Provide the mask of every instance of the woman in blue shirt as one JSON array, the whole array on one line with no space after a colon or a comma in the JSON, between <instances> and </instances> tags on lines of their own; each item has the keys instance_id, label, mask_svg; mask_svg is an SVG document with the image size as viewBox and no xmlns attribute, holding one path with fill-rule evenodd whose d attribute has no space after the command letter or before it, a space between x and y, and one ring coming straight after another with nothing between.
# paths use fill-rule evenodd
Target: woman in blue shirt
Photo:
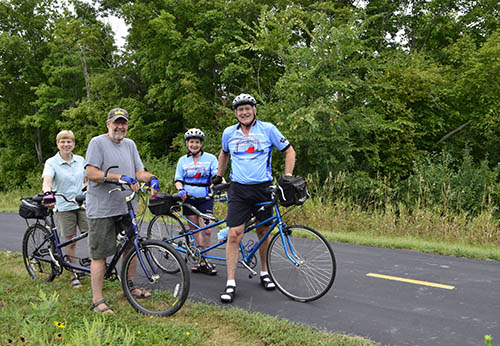
<instances>
[{"instance_id":1,"label":"woman in blue shirt","mask_svg":"<svg viewBox=\"0 0 500 346\"><path fill-rule=\"evenodd\" d=\"M202 151L203 142L205 137L204 133L200 130L196 128L192 128L185 133L184 137L188 151L188 153L180 158L177 164L175 179L175 185L181 198L197 208L201 212L209 215L213 215L213 200L195 200L190 197L206 197L210 192L211 179L217 174L218 164L217 158L213 155ZM195 242L200 249L204 249L210 246L211 242L212 229L208 229L194 234ZM215 275L217 272L214 266L207 261L203 261L203 263L192 268L192 271L211 275ZM205 226L204 221L197 216L189 209L183 207L183 214L193 223L201 227ZM190 229L195 229L195 226L190 224Z\"/></svg>"},{"instance_id":2,"label":"woman in blue shirt","mask_svg":"<svg viewBox=\"0 0 500 346\"><path fill-rule=\"evenodd\" d=\"M63 130L58 133L56 137L56 142L59 152L45 162L44 169L42 174L43 182L42 189L45 194L44 200L53 201L52 190L62 194L69 200L73 200L82 190L86 181L86 176L84 166L84 158L72 152L75 146L75 137L72 131L68 130ZM84 209L76 204L67 202L62 197L56 196L56 203L46 203L46 207L55 208L55 215L57 227L67 241L76 235L77 226L81 233L88 232L88 226L86 214ZM76 242L66 247L66 253L71 263L78 264L78 260L76 256ZM81 285L76 274L71 278L71 284L73 288L79 288Z\"/></svg>"}]
</instances>

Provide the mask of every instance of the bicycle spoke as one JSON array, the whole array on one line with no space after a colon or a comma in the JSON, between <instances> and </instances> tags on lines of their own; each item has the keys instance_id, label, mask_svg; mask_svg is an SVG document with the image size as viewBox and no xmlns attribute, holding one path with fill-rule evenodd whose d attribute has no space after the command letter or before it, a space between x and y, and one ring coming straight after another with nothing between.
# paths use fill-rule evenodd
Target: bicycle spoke
<instances>
[{"instance_id":1,"label":"bicycle spoke","mask_svg":"<svg viewBox=\"0 0 500 346\"><path fill-rule=\"evenodd\" d=\"M144 241L140 244L141 250L141 259L139 260L135 249L130 251L125 260L122 270L122 284L126 297L134 308L138 311L147 314L166 316L174 314L177 310L181 308L187 298L190 284L190 279L185 262L172 247L165 243L157 241ZM136 270L132 270L135 266L133 261L137 261ZM133 282L132 286L129 285L129 281ZM142 292L143 297L139 296Z\"/></svg>"},{"instance_id":2,"label":"bicycle spoke","mask_svg":"<svg viewBox=\"0 0 500 346\"><path fill-rule=\"evenodd\" d=\"M268 251L268 266L270 274L280 291L290 298L300 301L309 301L317 299L326 294L332 285L335 278L336 270L335 258L330 246L318 232L305 226L290 226L286 229L292 232L284 232L288 234L285 239L287 246L285 247L280 234L276 234L271 241ZM303 238L297 237L300 234L308 236ZM293 263L291 259L297 262L297 264Z\"/></svg>"},{"instance_id":3,"label":"bicycle spoke","mask_svg":"<svg viewBox=\"0 0 500 346\"><path fill-rule=\"evenodd\" d=\"M56 275L50 254L50 249L54 250L55 248L51 240L49 231L39 225L32 225L27 230L24 236L23 243L23 257L26 269L31 277L46 281L52 281Z\"/></svg>"}]
</instances>

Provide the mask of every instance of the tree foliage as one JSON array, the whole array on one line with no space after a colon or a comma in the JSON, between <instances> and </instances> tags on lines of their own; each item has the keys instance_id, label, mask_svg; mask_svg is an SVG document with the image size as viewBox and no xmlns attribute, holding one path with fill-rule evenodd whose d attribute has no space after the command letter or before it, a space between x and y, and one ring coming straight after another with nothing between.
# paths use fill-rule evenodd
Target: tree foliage
<instances>
[{"instance_id":1,"label":"tree foliage","mask_svg":"<svg viewBox=\"0 0 500 346\"><path fill-rule=\"evenodd\" d=\"M0 156L0 190L22 182L28 173L36 169L55 152L54 137L60 129L73 129L77 138L77 152L83 153L91 137L105 131L105 115L109 109L118 106L126 108L131 115L130 137L136 141L141 154L151 158L168 158L173 163L184 150L182 135L187 128L200 127L207 135L205 150L216 153L220 150L220 135L225 127L236 122L230 104L233 97L242 92L252 93L259 101L258 118L275 123L297 150L297 173L316 173L323 178L340 171L358 172L360 177L390 176L398 179L410 176L419 162L430 153L445 149L460 158L465 147L469 148L472 159L495 166L500 157L496 150L499 136L500 38L498 2L493 0L460 1L369 0L360 8L355 1L269 0L193 0L131 1L99 0L97 8L78 0L70 0L71 5L43 0L7 0L0 3ZM101 21L100 16L109 12L122 17L129 26L126 46L118 52L110 27ZM278 159L273 161L277 170L283 161Z\"/></svg>"}]
</instances>

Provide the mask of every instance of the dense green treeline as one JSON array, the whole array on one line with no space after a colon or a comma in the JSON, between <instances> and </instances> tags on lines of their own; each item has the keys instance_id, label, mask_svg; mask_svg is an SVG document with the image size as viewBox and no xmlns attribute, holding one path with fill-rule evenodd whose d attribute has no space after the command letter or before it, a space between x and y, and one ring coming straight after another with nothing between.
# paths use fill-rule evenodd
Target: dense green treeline
<instances>
[{"instance_id":1,"label":"dense green treeline","mask_svg":"<svg viewBox=\"0 0 500 346\"><path fill-rule=\"evenodd\" d=\"M221 131L235 120L228 104L240 92L252 93L259 101L259 118L276 124L290 140L298 153L296 171L303 175L310 174L320 181L343 172L360 190L350 192L356 196L373 196L374 191L398 190L390 195L401 196L417 179L419 167L443 165L443 177L459 174L465 161L470 163L469 171L484 172L476 187L484 191L497 182L500 138L499 110L500 100L500 11L497 0L438 0L426 1L404 0L336 1L286 0L276 1L225 0L97 1L96 8L79 1L70 1L73 10L66 4L55 5L50 0L6 0L0 4L0 190L21 184L55 151L54 137L61 128L73 129L77 138L77 152L83 154L91 137L104 131L105 112L116 105L125 108L133 115L129 134L137 143L142 155L152 160L160 158L174 162L184 150L181 136L187 127L200 127L207 133L206 150L215 153L219 152ZM110 28L98 18L108 12L120 16L130 27L126 47L119 53ZM275 158L276 170L283 161Z\"/></svg>"}]
</instances>

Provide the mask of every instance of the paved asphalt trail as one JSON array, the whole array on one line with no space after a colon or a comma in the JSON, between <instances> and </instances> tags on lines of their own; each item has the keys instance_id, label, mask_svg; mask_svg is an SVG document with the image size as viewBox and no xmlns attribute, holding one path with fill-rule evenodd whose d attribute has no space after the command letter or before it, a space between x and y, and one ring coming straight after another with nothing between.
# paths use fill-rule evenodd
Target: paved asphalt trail
<instances>
[{"instance_id":1,"label":"paved asphalt trail","mask_svg":"<svg viewBox=\"0 0 500 346\"><path fill-rule=\"evenodd\" d=\"M308 303L293 302L277 291L267 292L261 288L258 278L249 279L246 269L239 268L237 272L238 289L234 304L246 310L277 316L333 332L363 336L385 345L484 345L484 334L491 334L495 345L500 344L500 262L475 260L400 250L395 250L339 243L332 243L337 262L337 277L331 290L321 299ZM219 275L212 277L196 274L192 275L190 299L219 303L219 294L225 284L225 263L218 263ZM26 227L24 221L16 214L0 213L0 248L20 252L23 233ZM423 282L411 283L366 275L386 275L391 277L418 280ZM430 287L431 282L447 286L442 287Z\"/></svg>"}]
</instances>

